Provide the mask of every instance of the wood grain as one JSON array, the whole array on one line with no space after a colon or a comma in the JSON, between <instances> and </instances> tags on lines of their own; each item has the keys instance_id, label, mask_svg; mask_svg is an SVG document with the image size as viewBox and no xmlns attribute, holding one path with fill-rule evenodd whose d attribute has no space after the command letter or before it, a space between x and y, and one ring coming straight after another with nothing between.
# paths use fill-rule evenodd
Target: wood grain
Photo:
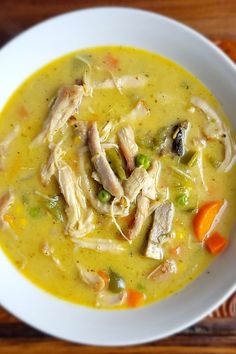
<instances>
[{"instance_id":1,"label":"wood grain","mask_svg":"<svg viewBox=\"0 0 236 354\"><path fill-rule=\"evenodd\" d=\"M236 39L236 0L126 0L34 0L0 0L0 46L21 31L38 22L50 17L64 12L87 7L112 5L123 6L131 6L153 11L172 17L185 23L193 27L209 37L220 38Z\"/></svg>"},{"instance_id":2,"label":"wood grain","mask_svg":"<svg viewBox=\"0 0 236 354\"><path fill-rule=\"evenodd\" d=\"M177 19L193 27L214 40L217 45L236 61L236 0L177 0L131 0L127 1L123 0L118 1L80 0L0 0L0 46L21 31L38 22L51 16L75 9L100 5L113 5L132 6L154 11ZM207 318L194 326L180 333L165 339L144 345L119 348L106 348L78 345L55 339L30 327L0 308L0 354L32 353L37 354L45 353L50 354L75 354L116 354L120 353L129 354L215 354L227 354L236 353L236 325L235 308L231 312L232 318L228 318L229 313L223 316L228 305L214 313L215 317ZM231 301L236 301L232 297Z\"/></svg>"}]
</instances>

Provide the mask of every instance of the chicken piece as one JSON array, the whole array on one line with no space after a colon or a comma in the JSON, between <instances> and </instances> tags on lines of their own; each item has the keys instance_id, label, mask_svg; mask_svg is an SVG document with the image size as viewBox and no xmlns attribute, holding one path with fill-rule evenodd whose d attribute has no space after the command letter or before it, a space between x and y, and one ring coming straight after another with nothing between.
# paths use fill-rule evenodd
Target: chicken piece
<instances>
[{"instance_id":1,"label":"chicken piece","mask_svg":"<svg viewBox=\"0 0 236 354\"><path fill-rule=\"evenodd\" d=\"M85 152L79 152L79 157L78 159L81 177L81 182L86 196L92 206L98 213L103 214L111 215L111 205L107 203L104 203L100 202L95 193L94 189L86 171L85 166ZM113 212L114 216L126 216L129 214L129 210L127 206L123 205L115 205L113 209Z\"/></svg>"},{"instance_id":2,"label":"chicken piece","mask_svg":"<svg viewBox=\"0 0 236 354\"><path fill-rule=\"evenodd\" d=\"M123 189L118 179L107 160L106 155L102 148L100 143L99 134L97 128L97 124L94 122L91 126L88 135L88 143L91 155L92 155L92 162L97 172L102 184L104 189L114 196L119 198L123 196Z\"/></svg>"},{"instance_id":3,"label":"chicken piece","mask_svg":"<svg viewBox=\"0 0 236 354\"><path fill-rule=\"evenodd\" d=\"M123 291L119 293L113 293L109 291L104 290L99 292L96 299L96 306L99 307L101 306L104 307L116 306L124 304L127 298L127 292L125 291Z\"/></svg>"},{"instance_id":4,"label":"chicken piece","mask_svg":"<svg viewBox=\"0 0 236 354\"><path fill-rule=\"evenodd\" d=\"M0 144L0 170L1 172L4 168L4 161L6 157L7 151L8 148L11 143L16 137L19 133L20 129L19 125L16 125L12 130Z\"/></svg>"},{"instance_id":5,"label":"chicken piece","mask_svg":"<svg viewBox=\"0 0 236 354\"><path fill-rule=\"evenodd\" d=\"M88 144L90 152L92 156L102 153L102 151L99 134L97 127L97 125L95 121L90 127L89 131L88 132Z\"/></svg>"},{"instance_id":6,"label":"chicken piece","mask_svg":"<svg viewBox=\"0 0 236 354\"><path fill-rule=\"evenodd\" d=\"M122 242L120 241L109 239L95 238L93 237L89 238L87 237L83 239L77 239L75 243L77 244L79 248L83 248L97 251L98 252L105 252L118 253L122 253L125 249L125 248Z\"/></svg>"},{"instance_id":7,"label":"chicken piece","mask_svg":"<svg viewBox=\"0 0 236 354\"><path fill-rule=\"evenodd\" d=\"M83 86L73 85L71 86L66 86L61 88L58 92L58 94L54 104L53 105L43 126L41 133L36 137L32 143L32 147L41 144L46 141L53 142L54 135L64 127L68 120L78 109L82 101L84 93Z\"/></svg>"},{"instance_id":8,"label":"chicken piece","mask_svg":"<svg viewBox=\"0 0 236 354\"><path fill-rule=\"evenodd\" d=\"M135 167L135 156L137 155L138 151L138 147L135 141L133 129L129 126L125 127L122 127L118 132L118 136L119 146L124 157L127 163L127 164L128 169L131 173Z\"/></svg>"},{"instance_id":9,"label":"chicken piece","mask_svg":"<svg viewBox=\"0 0 236 354\"><path fill-rule=\"evenodd\" d=\"M144 196L148 197L149 199L156 200L158 191L158 185L161 169L161 165L160 161L154 160L151 167L148 171L148 176L149 176L143 187L142 194Z\"/></svg>"},{"instance_id":10,"label":"chicken piece","mask_svg":"<svg viewBox=\"0 0 236 354\"><path fill-rule=\"evenodd\" d=\"M230 130L223 122L213 108L205 101L199 97L195 96L191 98L191 102L193 106L201 110L205 115L208 122L204 129L204 133L207 139L216 139L222 142L224 146L224 159L218 168L220 171L227 172L231 169L236 161L236 146L235 139L232 138Z\"/></svg>"},{"instance_id":11,"label":"chicken piece","mask_svg":"<svg viewBox=\"0 0 236 354\"><path fill-rule=\"evenodd\" d=\"M140 118L144 118L150 114L150 110L147 106L145 102L142 100L140 100L132 110L126 115L122 117L121 121L134 120Z\"/></svg>"},{"instance_id":12,"label":"chicken piece","mask_svg":"<svg viewBox=\"0 0 236 354\"><path fill-rule=\"evenodd\" d=\"M125 75L120 77L113 77L102 82L94 83L93 86L94 89L112 89L116 88L122 93L123 88L124 89L131 88L136 88L145 86L148 80L146 76L141 74L133 76L129 75Z\"/></svg>"},{"instance_id":13,"label":"chicken piece","mask_svg":"<svg viewBox=\"0 0 236 354\"><path fill-rule=\"evenodd\" d=\"M145 182L141 192L137 199L137 206L136 210L134 223L133 227L129 230L128 234L128 238L131 240L135 238L140 232L145 221L150 214L151 209L154 207L150 205L150 199L155 201L157 196L157 186L160 174L161 167L161 163L158 161L154 161L151 167L148 172L148 177ZM155 204L154 209L157 208Z\"/></svg>"},{"instance_id":14,"label":"chicken piece","mask_svg":"<svg viewBox=\"0 0 236 354\"><path fill-rule=\"evenodd\" d=\"M6 191L0 198L0 227L3 229L5 229L10 226L6 220L4 220L4 216L8 211L10 207L13 203L14 202L14 198L13 194L9 191Z\"/></svg>"},{"instance_id":15,"label":"chicken piece","mask_svg":"<svg viewBox=\"0 0 236 354\"><path fill-rule=\"evenodd\" d=\"M157 207L154 214L154 218L152 228L150 232L147 247L145 252L145 256L150 257L148 258L159 259L158 260L163 258L163 252L162 245L165 240L166 235L171 231L174 214L174 207L171 202L167 200L158 206Z\"/></svg>"},{"instance_id":16,"label":"chicken piece","mask_svg":"<svg viewBox=\"0 0 236 354\"><path fill-rule=\"evenodd\" d=\"M150 205L150 201L147 197L140 194L137 199L137 208L135 214L135 218L133 227L129 230L127 236L129 240L133 240L134 239L138 236L141 231L143 225L148 216L149 207Z\"/></svg>"},{"instance_id":17,"label":"chicken piece","mask_svg":"<svg viewBox=\"0 0 236 354\"><path fill-rule=\"evenodd\" d=\"M105 287L105 282L103 278L100 275L93 271L93 272L88 270L84 267L78 263L77 262L77 267L80 274L80 276L83 282L92 288L96 291L102 291Z\"/></svg>"},{"instance_id":18,"label":"chicken piece","mask_svg":"<svg viewBox=\"0 0 236 354\"><path fill-rule=\"evenodd\" d=\"M139 193L142 189L149 176L146 170L142 167L137 167L139 168L135 168L129 177L124 183L124 189L125 195L130 201L131 202L135 201L135 200Z\"/></svg>"},{"instance_id":19,"label":"chicken piece","mask_svg":"<svg viewBox=\"0 0 236 354\"><path fill-rule=\"evenodd\" d=\"M64 155L65 153L61 148L62 141L56 145L52 145L52 143L49 147L51 150L51 152L47 162L43 167L41 171L41 181L44 186L46 186L48 185L50 181L52 176L56 174L57 168L56 166Z\"/></svg>"},{"instance_id":20,"label":"chicken piece","mask_svg":"<svg viewBox=\"0 0 236 354\"><path fill-rule=\"evenodd\" d=\"M95 226L92 222L93 217L93 213L87 207L86 203L86 199L73 172L69 166L64 162L60 162L57 167L57 177L60 188L63 195L68 206L66 210L68 221L66 227L66 231L71 237L75 238L82 237L93 230Z\"/></svg>"},{"instance_id":21,"label":"chicken piece","mask_svg":"<svg viewBox=\"0 0 236 354\"><path fill-rule=\"evenodd\" d=\"M157 266L147 277L149 279L155 280L159 280L168 275L177 272L177 266L175 261L171 259L167 259L167 260Z\"/></svg>"}]
</instances>

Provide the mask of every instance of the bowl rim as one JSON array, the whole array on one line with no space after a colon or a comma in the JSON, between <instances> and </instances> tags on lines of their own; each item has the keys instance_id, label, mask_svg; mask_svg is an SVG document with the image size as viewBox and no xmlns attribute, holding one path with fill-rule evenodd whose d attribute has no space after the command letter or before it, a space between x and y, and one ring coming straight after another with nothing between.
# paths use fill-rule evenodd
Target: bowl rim
<instances>
[{"instance_id":1,"label":"bowl rim","mask_svg":"<svg viewBox=\"0 0 236 354\"><path fill-rule=\"evenodd\" d=\"M22 37L34 29L37 29L44 25L57 19L61 19L75 13L92 12L97 11L102 12L107 11L115 11L117 10L127 12L140 13L146 16L152 16L166 21L172 23L195 36L205 43L214 51L223 58L225 62L234 72L236 75L236 67L233 61L228 56L209 40L201 34L190 27L169 17L161 15L157 13L145 10L130 7L114 6L100 6L96 7L93 7L71 11L51 17L34 25L20 33L0 48L0 55ZM91 342L87 340L78 340L69 338L67 335L58 334L54 329L46 330L38 325L32 320L28 318L26 319L17 311L8 306L8 302L1 299L1 306L18 318L37 329L55 337L64 339L72 342L92 345L115 346L123 346L146 343L152 341L161 339L174 334L183 330L197 322L203 318L209 313L211 312L227 299L236 289L236 279L224 294L219 297L218 301L215 301L212 305L208 307L207 311L205 310L191 320L186 321L176 327L174 331L172 330L167 331L159 336L157 334L144 338L128 341L127 339L124 341L119 340L118 342L110 343L101 343L100 340ZM55 297L45 292L50 297L56 298ZM33 285L31 286L38 287ZM58 300L61 301L65 300Z\"/></svg>"}]
</instances>

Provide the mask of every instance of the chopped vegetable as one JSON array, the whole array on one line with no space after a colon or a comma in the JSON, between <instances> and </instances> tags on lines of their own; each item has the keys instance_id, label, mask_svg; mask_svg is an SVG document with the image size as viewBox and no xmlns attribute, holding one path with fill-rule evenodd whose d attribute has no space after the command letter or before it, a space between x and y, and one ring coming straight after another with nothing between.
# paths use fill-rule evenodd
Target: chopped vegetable
<instances>
[{"instance_id":1,"label":"chopped vegetable","mask_svg":"<svg viewBox=\"0 0 236 354\"><path fill-rule=\"evenodd\" d=\"M117 68L119 64L119 60L112 55L111 53L107 53L107 54L104 59L105 64L111 69L113 69L113 70Z\"/></svg>"},{"instance_id":2,"label":"chopped vegetable","mask_svg":"<svg viewBox=\"0 0 236 354\"><path fill-rule=\"evenodd\" d=\"M205 241L205 245L210 253L214 255L215 255L223 251L227 245L228 243L228 241L217 232L215 232Z\"/></svg>"},{"instance_id":3,"label":"chopped vegetable","mask_svg":"<svg viewBox=\"0 0 236 354\"><path fill-rule=\"evenodd\" d=\"M183 207L188 205L188 195L186 194L182 194L177 198L177 202L176 200L178 206Z\"/></svg>"},{"instance_id":4,"label":"chopped vegetable","mask_svg":"<svg viewBox=\"0 0 236 354\"><path fill-rule=\"evenodd\" d=\"M218 201L213 201L206 204L201 207L198 212L195 216L193 220L193 227L196 238L200 241L203 241L205 237L215 223L216 220L224 206L226 204L224 200L216 200Z\"/></svg>"},{"instance_id":5,"label":"chopped vegetable","mask_svg":"<svg viewBox=\"0 0 236 354\"><path fill-rule=\"evenodd\" d=\"M98 199L103 203L108 203L106 202L110 201L111 197L111 194L105 190L100 190L98 194Z\"/></svg>"},{"instance_id":6,"label":"chopped vegetable","mask_svg":"<svg viewBox=\"0 0 236 354\"><path fill-rule=\"evenodd\" d=\"M139 307L144 301L146 297L143 293L133 289L128 289L127 292L127 305L130 307Z\"/></svg>"},{"instance_id":7,"label":"chopped vegetable","mask_svg":"<svg viewBox=\"0 0 236 354\"><path fill-rule=\"evenodd\" d=\"M188 130L189 124L187 121L184 121L174 127L173 142L172 147L172 151L178 155L179 156L183 156L184 152L184 148L186 136L186 131Z\"/></svg>"},{"instance_id":8,"label":"chopped vegetable","mask_svg":"<svg viewBox=\"0 0 236 354\"><path fill-rule=\"evenodd\" d=\"M125 170L124 168L122 159L119 153L115 148L106 150L106 152L107 158L113 170L116 174L122 181L127 179L126 176Z\"/></svg>"},{"instance_id":9,"label":"chopped vegetable","mask_svg":"<svg viewBox=\"0 0 236 354\"><path fill-rule=\"evenodd\" d=\"M113 271L110 268L109 275L110 279L109 286L109 290L115 293L119 293L123 291L125 288L125 282L123 278L117 273Z\"/></svg>"},{"instance_id":10,"label":"chopped vegetable","mask_svg":"<svg viewBox=\"0 0 236 354\"><path fill-rule=\"evenodd\" d=\"M64 222L63 212L61 207L60 204L60 200L59 196L55 195L55 196L50 197L50 200L47 200L46 203L46 207L55 219L56 220L60 222Z\"/></svg>"},{"instance_id":11,"label":"chopped vegetable","mask_svg":"<svg viewBox=\"0 0 236 354\"><path fill-rule=\"evenodd\" d=\"M192 155L187 164L188 164L189 167L193 167L197 162L199 158L199 152L197 151L195 151Z\"/></svg>"},{"instance_id":12,"label":"chopped vegetable","mask_svg":"<svg viewBox=\"0 0 236 354\"><path fill-rule=\"evenodd\" d=\"M150 158L145 155L141 154L138 154L135 159L135 163L137 167L141 167L142 166L143 168L147 170L150 166L151 165L151 161Z\"/></svg>"},{"instance_id":13,"label":"chopped vegetable","mask_svg":"<svg viewBox=\"0 0 236 354\"><path fill-rule=\"evenodd\" d=\"M103 278L104 281L106 286L108 286L109 282L110 282L110 278L107 272L103 270L99 270L101 271L98 271L98 275L102 278Z\"/></svg>"}]
</instances>

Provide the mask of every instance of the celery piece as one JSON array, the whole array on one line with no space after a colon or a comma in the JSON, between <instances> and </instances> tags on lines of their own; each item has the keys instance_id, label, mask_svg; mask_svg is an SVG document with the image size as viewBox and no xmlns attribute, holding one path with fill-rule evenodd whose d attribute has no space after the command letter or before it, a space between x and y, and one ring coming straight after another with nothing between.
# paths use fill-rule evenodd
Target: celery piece
<instances>
[{"instance_id":1,"label":"celery piece","mask_svg":"<svg viewBox=\"0 0 236 354\"><path fill-rule=\"evenodd\" d=\"M122 181L127 179L124 167L123 168L123 163L122 159L120 155L115 148L111 148L111 149L106 150L106 155L108 160L111 164L111 166L113 170Z\"/></svg>"}]
</instances>

